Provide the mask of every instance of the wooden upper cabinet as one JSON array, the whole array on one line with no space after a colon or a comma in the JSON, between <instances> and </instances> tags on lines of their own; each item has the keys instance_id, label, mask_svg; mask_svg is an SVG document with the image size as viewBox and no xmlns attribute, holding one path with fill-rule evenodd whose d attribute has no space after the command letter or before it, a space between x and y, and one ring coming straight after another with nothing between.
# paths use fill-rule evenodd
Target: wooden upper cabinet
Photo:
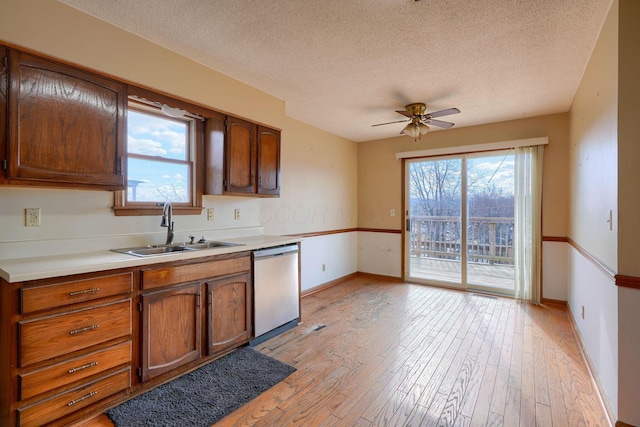
<instances>
[{"instance_id":1,"label":"wooden upper cabinet","mask_svg":"<svg viewBox=\"0 0 640 427\"><path fill-rule=\"evenodd\" d=\"M36 185L117 190L126 188L124 168L122 161L124 149L126 106L126 85L80 69L15 50L9 49L8 62L8 110L7 143L3 159L4 182L9 184Z\"/></svg>"},{"instance_id":2,"label":"wooden upper cabinet","mask_svg":"<svg viewBox=\"0 0 640 427\"><path fill-rule=\"evenodd\" d=\"M228 116L225 121L223 138L220 123L214 120L207 120L205 135L205 194L241 195L246 196L280 196L280 131L263 126L244 120Z\"/></svg>"},{"instance_id":3,"label":"wooden upper cabinet","mask_svg":"<svg viewBox=\"0 0 640 427\"><path fill-rule=\"evenodd\" d=\"M227 131L225 143L225 192L238 193L256 193L256 188L255 170L256 166L256 125L250 122L232 117L227 117Z\"/></svg>"},{"instance_id":4,"label":"wooden upper cabinet","mask_svg":"<svg viewBox=\"0 0 640 427\"><path fill-rule=\"evenodd\" d=\"M257 126L257 191L259 194L280 195L280 131L261 126Z\"/></svg>"}]
</instances>

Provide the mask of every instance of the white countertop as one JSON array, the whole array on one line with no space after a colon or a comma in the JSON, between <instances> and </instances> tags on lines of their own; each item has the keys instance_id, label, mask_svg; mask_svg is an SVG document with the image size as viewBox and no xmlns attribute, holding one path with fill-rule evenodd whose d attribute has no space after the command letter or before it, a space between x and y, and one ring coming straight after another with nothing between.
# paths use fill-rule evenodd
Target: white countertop
<instances>
[{"instance_id":1,"label":"white countertop","mask_svg":"<svg viewBox=\"0 0 640 427\"><path fill-rule=\"evenodd\" d=\"M9 282L18 282L106 270L147 265L173 261L191 259L228 253L247 251L286 244L301 242L301 238L287 236L257 235L237 238L221 239L226 242L237 243L242 245L222 247L193 251L187 251L148 257L139 257L107 250L85 253L80 253L0 260L0 277Z\"/></svg>"}]
</instances>

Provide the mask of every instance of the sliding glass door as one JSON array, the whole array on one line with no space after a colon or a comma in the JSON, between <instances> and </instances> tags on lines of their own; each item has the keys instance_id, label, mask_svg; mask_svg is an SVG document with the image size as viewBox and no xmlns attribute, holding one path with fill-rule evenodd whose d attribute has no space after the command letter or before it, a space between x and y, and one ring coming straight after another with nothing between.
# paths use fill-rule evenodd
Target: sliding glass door
<instances>
[{"instance_id":1,"label":"sliding glass door","mask_svg":"<svg viewBox=\"0 0 640 427\"><path fill-rule=\"evenodd\" d=\"M405 174L406 185L405 206L406 229L405 236L405 269L407 280L463 288L468 288L513 295L514 287L514 151L495 152L451 157L407 160Z\"/></svg>"}]
</instances>

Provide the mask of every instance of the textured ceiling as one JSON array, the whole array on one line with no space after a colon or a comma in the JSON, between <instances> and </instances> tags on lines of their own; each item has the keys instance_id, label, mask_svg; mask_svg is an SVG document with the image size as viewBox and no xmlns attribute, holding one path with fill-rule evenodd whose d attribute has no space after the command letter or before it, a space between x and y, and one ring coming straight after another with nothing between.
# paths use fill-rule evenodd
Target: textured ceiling
<instances>
[{"instance_id":1,"label":"textured ceiling","mask_svg":"<svg viewBox=\"0 0 640 427\"><path fill-rule=\"evenodd\" d=\"M235 78L285 101L287 113L290 117L355 141L362 141L397 136L403 123L375 127L371 124L403 119L393 111L413 102L426 102L427 112L453 107L459 108L462 113L440 119L453 121L459 127L568 111L612 0L225 0L62 0L63 2Z\"/></svg>"}]
</instances>

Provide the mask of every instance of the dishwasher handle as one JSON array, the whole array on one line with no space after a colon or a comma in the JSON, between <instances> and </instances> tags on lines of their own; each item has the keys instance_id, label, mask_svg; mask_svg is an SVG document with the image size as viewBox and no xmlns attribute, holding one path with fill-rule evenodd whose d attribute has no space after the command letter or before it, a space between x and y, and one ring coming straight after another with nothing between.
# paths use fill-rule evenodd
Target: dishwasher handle
<instances>
[{"instance_id":1,"label":"dishwasher handle","mask_svg":"<svg viewBox=\"0 0 640 427\"><path fill-rule=\"evenodd\" d=\"M268 248L254 251L253 254L255 260L258 260L262 258L267 258L277 256L281 256L287 254L292 254L298 252L298 244L291 244L293 245L288 245L273 247Z\"/></svg>"}]
</instances>

